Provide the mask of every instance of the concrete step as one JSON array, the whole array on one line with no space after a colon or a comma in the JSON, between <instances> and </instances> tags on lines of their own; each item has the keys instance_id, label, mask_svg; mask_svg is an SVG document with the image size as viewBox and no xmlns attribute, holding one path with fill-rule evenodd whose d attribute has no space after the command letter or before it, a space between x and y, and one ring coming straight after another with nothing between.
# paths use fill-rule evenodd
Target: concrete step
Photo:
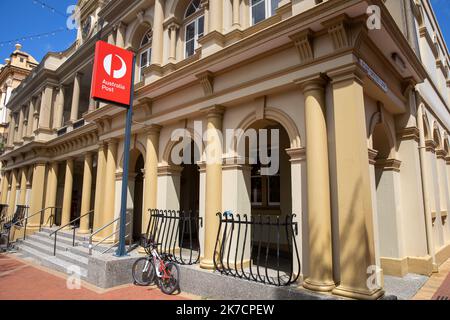
<instances>
[{"instance_id":1,"label":"concrete step","mask_svg":"<svg viewBox=\"0 0 450 320\"><path fill-rule=\"evenodd\" d=\"M65 237L61 237L58 235L56 244L57 248L57 252L61 250L68 251L78 254L84 257L89 257L89 243L80 241L79 240L75 241L75 247L72 246L72 239ZM32 235L27 237L27 241L29 240L41 243L47 245L51 245L53 251L54 241L54 236L50 237L48 232L42 231L44 232L38 232ZM93 248L93 254L99 254L105 250L109 248L110 245L103 245L103 244ZM115 249L110 249L112 250L108 252L113 252Z\"/></svg>"},{"instance_id":2,"label":"concrete step","mask_svg":"<svg viewBox=\"0 0 450 320\"><path fill-rule=\"evenodd\" d=\"M54 236L50 237L47 233L36 233L31 236L27 237L26 241L30 240L48 243L52 244L53 247L54 243ZM63 238L58 236L57 239L57 249L59 246L63 247L67 247L72 246L72 239ZM75 241L75 245L78 246L83 244L79 241Z\"/></svg>"},{"instance_id":3,"label":"concrete step","mask_svg":"<svg viewBox=\"0 0 450 320\"><path fill-rule=\"evenodd\" d=\"M56 251L56 257L67 262L71 264L77 265L84 268L88 268L88 258L80 255L73 252L69 251L69 248L62 248ZM50 245L35 241L30 241L28 240L19 244L18 243L19 250L26 247L33 249L42 253L42 255L53 257L53 244Z\"/></svg>"},{"instance_id":4,"label":"concrete step","mask_svg":"<svg viewBox=\"0 0 450 320\"><path fill-rule=\"evenodd\" d=\"M22 243L19 247L19 251L24 257L33 259L33 261L43 266L66 274L75 272L73 268L74 264L60 258L45 254L41 250L37 250L29 246L24 246ZM86 268L79 265L80 264L75 264L79 269L81 279L87 279L88 272Z\"/></svg>"},{"instance_id":5,"label":"concrete step","mask_svg":"<svg viewBox=\"0 0 450 320\"><path fill-rule=\"evenodd\" d=\"M70 239L72 242L73 236L73 231L71 230L59 230L57 234L57 238ZM76 229L75 239L76 241L83 242L88 242L89 240L90 234L78 234ZM45 233L49 235L58 229L57 227L53 227L51 228L42 228L41 233Z\"/></svg>"}]
</instances>

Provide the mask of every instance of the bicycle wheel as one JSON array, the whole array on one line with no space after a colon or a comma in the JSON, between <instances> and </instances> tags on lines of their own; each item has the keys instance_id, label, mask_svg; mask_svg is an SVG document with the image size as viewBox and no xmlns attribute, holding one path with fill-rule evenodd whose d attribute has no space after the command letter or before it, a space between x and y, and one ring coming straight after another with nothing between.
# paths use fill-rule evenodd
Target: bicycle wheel
<instances>
[{"instance_id":1,"label":"bicycle wheel","mask_svg":"<svg viewBox=\"0 0 450 320\"><path fill-rule=\"evenodd\" d=\"M179 266L175 263L171 262L167 262L165 265L165 272L162 278L158 278L159 286L162 292L168 295L170 295L174 293L178 288L179 291L179 287L180 273Z\"/></svg>"},{"instance_id":2,"label":"bicycle wheel","mask_svg":"<svg viewBox=\"0 0 450 320\"><path fill-rule=\"evenodd\" d=\"M156 275L154 265L152 260L146 257L142 257L135 261L132 268L132 273L135 284L142 286L147 286L154 283Z\"/></svg>"}]
</instances>

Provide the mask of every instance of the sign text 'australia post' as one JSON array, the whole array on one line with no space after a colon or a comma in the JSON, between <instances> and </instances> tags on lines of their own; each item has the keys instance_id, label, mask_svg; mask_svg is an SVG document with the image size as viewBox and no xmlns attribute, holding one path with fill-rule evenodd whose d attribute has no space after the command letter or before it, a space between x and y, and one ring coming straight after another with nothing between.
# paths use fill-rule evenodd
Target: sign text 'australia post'
<instances>
[{"instance_id":1,"label":"sign text 'australia post'","mask_svg":"<svg viewBox=\"0 0 450 320\"><path fill-rule=\"evenodd\" d=\"M134 55L132 52L109 44L103 41L98 41L96 45L95 57L92 82L92 98L94 99L126 106L130 106L130 92L132 88L132 79Z\"/></svg>"}]
</instances>

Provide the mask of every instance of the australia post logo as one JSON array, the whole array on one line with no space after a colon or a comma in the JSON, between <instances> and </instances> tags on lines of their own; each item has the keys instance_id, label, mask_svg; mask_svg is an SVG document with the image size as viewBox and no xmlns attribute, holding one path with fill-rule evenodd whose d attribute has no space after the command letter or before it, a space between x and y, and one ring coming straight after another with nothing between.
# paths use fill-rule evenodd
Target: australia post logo
<instances>
[{"instance_id":1,"label":"australia post logo","mask_svg":"<svg viewBox=\"0 0 450 320\"><path fill-rule=\"evenodd\" d=\"M132 73L134 57L132 52L123 49L109 44L100 40L96 45L92 84L91 92L93 100L94 99L126 106L130 106L130 95L132 87Z\"/></svg>"}]
</instances>

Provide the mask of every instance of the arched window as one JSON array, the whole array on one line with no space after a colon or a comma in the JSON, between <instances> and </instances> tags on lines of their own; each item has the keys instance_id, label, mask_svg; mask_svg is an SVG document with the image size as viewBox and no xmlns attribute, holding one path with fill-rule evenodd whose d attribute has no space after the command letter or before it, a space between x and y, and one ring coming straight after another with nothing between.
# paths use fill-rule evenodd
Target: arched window
<instances>
[{"instance_id":1,"label":"arched window","mask_svg":"<svg viewBox=\"0 0 450 320\"><path fill-rule=\"evenodd\" d=\"M151 49L152 41L152 31L150 28L150 30L146 32L140 44L139 55L139 80L143 80L143 75L144 69L150 65L151 61L151 57L152 47Z\"/></svg>"},{"instance_id":2,"label":"arched window","mask_svg":"<svg viewBox=\"0 0 450 320\"><path fill-rule=\"evenodd\" d=\"M275 14L276 10L278 7L279 0L250 0L251 6L250 15L251 13L251 19L252 25L254 25L270 17Z\"/></svg>"},{"instance_id":3,"label":"arched window","mask_svg":"<svg viewBox=\"0 0 450 320\"><path fill-rule=\"evenodd\" d=\"M204 11L200 4L201 0L192 0L188 6L184 18L184 24L183 22L185 33L185 59L193 55L198 47L198 39L204 35Z\"/></svg>"}]
</instances>

